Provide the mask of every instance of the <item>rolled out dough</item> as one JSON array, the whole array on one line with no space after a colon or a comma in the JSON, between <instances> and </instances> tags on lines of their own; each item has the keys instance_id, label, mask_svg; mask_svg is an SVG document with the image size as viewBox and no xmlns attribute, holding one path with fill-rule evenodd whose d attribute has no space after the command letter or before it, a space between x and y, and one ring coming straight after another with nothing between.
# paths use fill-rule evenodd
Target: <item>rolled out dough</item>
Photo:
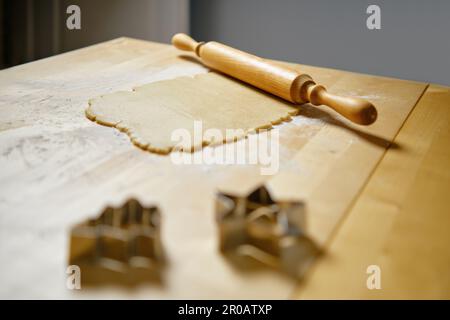
<instances>
[{"instance_id":1,"label":"rolled out dough","mask_svg":"<svg viewBox=\"0 0 450 320\"><path fill-rule=\"evenodd\" d=\"M88 118L100 124L114 127L128 134L133 143L143 149L162 154L170 153L178 142L171 139L173 130L184 128L188 130L192 138L194 134L194 120L202 120L202 131L212 128L219 129L224 138L221 142L206 138L193 139L182 147L178 146L179 150L191 151L206 145L226 142L231 140L229 136L225 139L227 129L243 129L244 134L233 136L233 141L241 138L254 130L271 127L271 125L290 120L291 116L298 113L298 107L292 104L238 81L217 73L210 72L189 77L180 77L175 79L156 82L140 86L129 92L124 91L105 95L90 100L85 114Z\"/></svg>"}]
</instances>

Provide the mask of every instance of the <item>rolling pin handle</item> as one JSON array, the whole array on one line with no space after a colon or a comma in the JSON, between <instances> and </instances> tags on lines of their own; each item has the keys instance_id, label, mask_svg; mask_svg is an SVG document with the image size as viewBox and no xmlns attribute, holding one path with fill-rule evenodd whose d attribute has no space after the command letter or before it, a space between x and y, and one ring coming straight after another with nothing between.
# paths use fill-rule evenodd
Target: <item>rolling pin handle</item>
<instances>
[{"instance_id":1,"label":"rolling pin handle","mask_svg":"<svg viewBox=\"0 0 450 320\"><path fill-rule=\"evenodd\" d=\"M178 33L173 36L171 41L174 46L179 49L185 51L190 51L195 52L197 56L201 56L199 54L199 50L200 46L204 44L204 42L198 42L193 39L189 36L183 33Z\"/></svg>"},{"instance_id":2,"label":"rolling pin handle","mask_svg":"<svg viewBox=\"0 0 450 320\"><path fill-rule=\"evenodd\" d=\"M348 97L335 95L328 92L326 90L323 86L315 84L309 84L306 90L306 100L317 106L320 105L327 105L346 118L360 125L369 125L375 122L377 118L377 111L373 104L366 100L358 98Z\"/></svg>"}]
</instances>

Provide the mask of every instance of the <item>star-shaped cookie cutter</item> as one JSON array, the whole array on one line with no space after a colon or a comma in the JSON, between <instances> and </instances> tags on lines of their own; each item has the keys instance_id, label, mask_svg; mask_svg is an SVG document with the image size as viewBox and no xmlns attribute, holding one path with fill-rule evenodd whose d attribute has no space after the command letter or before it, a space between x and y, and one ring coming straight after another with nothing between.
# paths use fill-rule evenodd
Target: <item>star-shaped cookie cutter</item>
<instances>
[{"instance_id":1,"label":"star-shaped cookie cutter","mask_svg":"<svg viewBox=\"0 0 450 320\"><path fill-rule=\"evenodd\" d=\"M160 237L160 213L157 207L144 207L136 199L130 199L121 206L117 207L106 207L97 218L88 220L73 227L71 231L69 264L80 266L82 279L91 282L124 282L128 283L152 279L159 279L160 273L164 260Z\"/></svg>"},{"instance_id":2,"label":"star-shaped cookie cutter","mask_svg":"<svg viewBox=\"0 0 450 320\"><path fill-rule=\"evenodd\" d=\"M219 237L220 249L223 253L252 258L267 265L277 268L295 277L301 277L311 261L319 252L317 247L306 234L306 212L304 202L286 201L274 201L265 186L261 186L246 196L218 192L216 204L216 217L219 228Z\"/></svg>"}]
</instances>

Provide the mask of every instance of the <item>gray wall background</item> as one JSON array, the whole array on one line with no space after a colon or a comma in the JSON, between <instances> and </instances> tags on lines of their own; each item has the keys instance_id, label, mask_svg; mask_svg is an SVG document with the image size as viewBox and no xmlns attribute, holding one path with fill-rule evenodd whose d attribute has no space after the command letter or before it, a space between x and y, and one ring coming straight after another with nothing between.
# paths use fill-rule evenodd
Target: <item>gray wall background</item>
<instances>
[{"instance_id":1,"label":"gray wall background","mask_svg":"<svg viewBox=\"0 0 450 320\"><path fill-rule=\"evenodd\" d=\"M0 69L5 68L105 41L124 36L153 41L169 43L173 33L189 31L189 0L0 0ZM78 5L81 12L81 29L69 30L66 26L66 19L71 15L66 12L68 5Z\"/></svg>"},{"instance_id":2,"label":"gray wall background","mask_svg":"<svg viewBox=\"0 0 450 320\"><path fill-rule=\"evenodd\" d=\"M358 72L450 85L450 0L392 0L388 1L346 0L209 0L191 0L191 34L198 40L217 40L264 57ZM381 6L381 30L367 30L366 25L366 9L371 3Z\"/></svg>"}]
</instances>

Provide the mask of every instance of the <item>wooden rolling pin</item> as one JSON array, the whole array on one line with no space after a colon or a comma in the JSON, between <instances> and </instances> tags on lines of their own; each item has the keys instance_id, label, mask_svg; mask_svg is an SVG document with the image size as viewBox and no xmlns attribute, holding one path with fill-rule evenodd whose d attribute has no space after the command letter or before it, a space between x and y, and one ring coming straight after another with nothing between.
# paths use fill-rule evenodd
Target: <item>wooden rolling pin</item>
<instances>
[{"instance_id":1,"label":"wooden rolling pin","mask_svg":"<svg viewBox=\"0 0 450 320\"><path fill-rule=\"evenodd\" d=\"M173 36L172 43L177 49L195 52L205 65L287 100L291 102L300 104L309 102L315 105L327 105L348 119L358 124L365 125L373 124L377 117L377 110L369 101L358 98L338 96L327 92L323 86L316 84L309 75L300 73L292 69L275 64L267 60L216 42L197 42L186 34L179 33Z\"/></svg>"}]
</instances>

